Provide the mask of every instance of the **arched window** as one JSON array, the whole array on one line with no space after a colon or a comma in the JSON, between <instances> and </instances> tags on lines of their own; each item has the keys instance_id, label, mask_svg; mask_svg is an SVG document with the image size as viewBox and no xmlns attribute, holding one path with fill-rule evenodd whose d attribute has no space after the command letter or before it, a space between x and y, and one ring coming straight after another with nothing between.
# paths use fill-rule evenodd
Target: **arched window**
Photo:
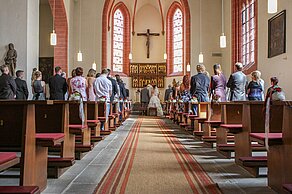
<instances>
[{"instance_id":1,"label":"arched window","mask_svg":"<svg viewBox=\"0 0 292 194\"><path fill-rule=\"evenodd\" d=\"M122 76L127 76L129 73L129 66L130 60L129 62L130 44L130 14L127 8L123 2L119 2L112 6L109 10L111 21L108 25L108 28L105 24L107 23L103 22L102 56L102 68L109 68L108 65L109 64L108 60L107 43L108 37L107 32L111 32L111 56L109 57L111 65L112 73L118 74ZM106 21L105 18L106 15L104 15L104 21ZM111 22L111 28L109 26Z\"/></svg>"},{"instance_id":2,"label":"arched window","mask_svg":"<svg viewBox=\"0 0 292 194\"><path fill-rule=\"evenodd\" d=\"M190 63L190 16L189 7L187 1L181 0L180 2L174 1L169 8L166 19L166 51L168 56L167 59L167 76L180 76L190 72L185 72L186 68L186 64Z\"/></svg>"},{"instance_id":3,"label":"arched window","mask_svg":"<svg viewBox=\"0 0 292 194\"><path fill-rule=\"evenodd\" d=\"M233 50L232 48L233 56L233 64L237 62L242 62L244 67L243 69L247 75L248 74L257 69L257 0L233 0L233 34L232 32L233 39Z\"/></svg>"},{"instance_id":4,"label":"arched window","mask_svg":"<svg viewBox=\"0 0 292 194\"><path fill-rule=\"evenodd\" d=\"M173 71L174 73L178 73L183 71L183 15L181 10L177 8L173 16Z\"/></svg>"},{"instance_id":5,"label":"arched window","mask_svg":"<svg viewBox=\"0 0 292 194\"><path fill-rule=\"evenodd\" d=\"M114 14L113 27L113 60L112 58L113 64L113 71L116 72L123 72L123 61L124 45L123 47L124 41L124 18L122 12L118 9L117 9Z\"/></svg>"}]
</instances>

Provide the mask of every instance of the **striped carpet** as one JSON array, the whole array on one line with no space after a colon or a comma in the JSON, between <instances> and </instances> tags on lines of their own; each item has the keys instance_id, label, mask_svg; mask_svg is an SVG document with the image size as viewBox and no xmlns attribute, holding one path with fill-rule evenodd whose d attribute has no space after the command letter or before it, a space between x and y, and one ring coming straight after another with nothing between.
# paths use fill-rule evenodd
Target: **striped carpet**
<instances>
[{"instance_id":1,"label":"striped carpet","mask_svg":"<svg viewBox=\"0 0 292 194\"><path fill-rule=\"evenodd\" d=\"M217 186L196 161L188 152L171 131L169 126L163 120L155 118L145 117L137 119L117 156L109 170L96 189L96 193L165 193L170 194L185 193L207 193L221 193Z\"/></svg>"}]
</instances>

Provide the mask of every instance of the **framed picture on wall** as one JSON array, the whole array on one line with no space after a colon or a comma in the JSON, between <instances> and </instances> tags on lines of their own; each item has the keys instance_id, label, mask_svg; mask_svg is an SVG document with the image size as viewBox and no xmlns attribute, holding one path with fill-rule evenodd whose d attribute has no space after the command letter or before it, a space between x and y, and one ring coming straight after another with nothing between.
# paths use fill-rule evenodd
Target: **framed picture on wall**
<instances>
[{"instance_id":1,"label":"framed picture on wall","mask_svg":"<svg viewBox=\"0 0 292 194\"><path fill-rule=\"evenodd\" d=\"M284 10L282 11L268 20L268 58L272 58L273 57L281 54L286 53L286 10Z\"/></svg>"}]
</instances>

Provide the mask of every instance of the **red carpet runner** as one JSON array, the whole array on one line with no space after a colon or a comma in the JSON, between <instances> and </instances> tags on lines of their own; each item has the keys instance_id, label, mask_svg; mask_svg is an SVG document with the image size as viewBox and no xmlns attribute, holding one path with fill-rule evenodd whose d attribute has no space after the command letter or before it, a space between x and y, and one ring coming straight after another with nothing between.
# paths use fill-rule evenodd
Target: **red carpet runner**
<instances>
[{"instance_id":1,"label":"red carpet runner","mask_svg":"<svg viewBox=\"0 0 292 194\"><path fill-rule=\"evenodd\" d=\"M96 193L177 193L215 193L221 193L217 186L210 178L202 168L183 146L177 138L171 131L163 120L145 117L137 119L111 167L96 189Z\"/></svg>"}]
</instances>

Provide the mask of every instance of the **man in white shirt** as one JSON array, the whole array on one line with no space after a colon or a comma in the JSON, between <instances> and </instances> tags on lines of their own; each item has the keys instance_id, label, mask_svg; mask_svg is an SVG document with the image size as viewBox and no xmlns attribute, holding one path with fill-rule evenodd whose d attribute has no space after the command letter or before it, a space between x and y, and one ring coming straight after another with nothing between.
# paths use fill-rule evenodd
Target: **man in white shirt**
<instances>
[{"instance_id":1,"label":"man in white shirt","mask_svg":"<svg viewBox=\"0 0 292 194\"><path fill-rule=\"evenodd\" d=\"M94 83L94 89L96 96L96 101L99 101L100 99L105 97L106 98L107 110L106 115L106 119L107 121L110 110L110 97L112 94L112 84L110 80L107 77L108 72L107 69L103 69L101 73L100 77L97 78ZM101 123L101 130L104 130L104 123Z\"/></svg>"}]
</instances>

